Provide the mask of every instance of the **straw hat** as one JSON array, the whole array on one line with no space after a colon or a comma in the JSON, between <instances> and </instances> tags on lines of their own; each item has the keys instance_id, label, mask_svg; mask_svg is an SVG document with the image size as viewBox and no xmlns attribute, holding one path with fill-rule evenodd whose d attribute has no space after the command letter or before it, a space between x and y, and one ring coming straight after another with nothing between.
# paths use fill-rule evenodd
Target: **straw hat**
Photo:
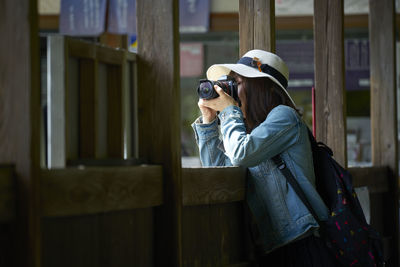
<instances>
[{"instance_id":1,"label":"straw hat","mask_svg":"<svg viewBox=\"0 0 400 267\"><path fill-rule=\"evenodd\" d=\"M232 71L233 71L240 75L248 78L267 77L280 86L287 95L293 104L295 104L286 89L288 84L289 72L288 68L285 63L281 58L274 54L263 50L255 49L256 50L251 50L244 54L242 58L235 64L216 64L209 67L207 71L207 78L210 80L215 80L224 75L228 75Z\"/></svg>"}]
</instances>

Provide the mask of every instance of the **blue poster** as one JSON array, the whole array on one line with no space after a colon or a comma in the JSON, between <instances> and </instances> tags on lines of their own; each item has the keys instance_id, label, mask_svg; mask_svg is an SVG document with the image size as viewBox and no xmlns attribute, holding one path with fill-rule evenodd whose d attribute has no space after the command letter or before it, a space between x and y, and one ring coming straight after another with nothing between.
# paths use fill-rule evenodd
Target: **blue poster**
<instances>
[{"instance_id":1,"label":"blue poster","mask_svg":"<svg viewBox=\"0 0 400 267\"><path fill-rule=\"evenodd\" d=\"M187 32L207 32L209 29L210 5L210 0L180 0L179 12L180 16L180 32L184 33Z\"/></svg>"},{"instance_id":2,"label":"blue poster","mask_svg":"<svg viewBox=\"0 0 400 267\"><path fill-rule=\"evenodd\" d=\"M109 0L108 20L108 24L107 31L111 33L118 34L136 34L136 0Z\"/></svg>"},{"instance_id":3,"label":"blue poster","mask_svg":"<svg viewBox=\"0 0 400 267\"><path fill-rule=\"evenodd\" d=\"M105 29L106 0L61 0L60 23L59 30L61 34L73 36L97 36L103 33Z\"/></svg>"}]
</instances>

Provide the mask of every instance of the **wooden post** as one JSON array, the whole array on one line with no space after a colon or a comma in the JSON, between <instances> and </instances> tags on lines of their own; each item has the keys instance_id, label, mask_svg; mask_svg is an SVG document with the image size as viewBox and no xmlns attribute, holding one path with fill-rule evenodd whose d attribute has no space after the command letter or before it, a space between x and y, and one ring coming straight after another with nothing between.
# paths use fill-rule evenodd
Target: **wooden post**
<instances>
[{"instance_id":1,"label":"wooden post","mask_svg":"<svg viewBox=\"0 0 400 267\"><path fill-rule=\"evenodd\" d=\"M275 52L275 4L274 0L239 0L239 25L240 47L240 57L249 50L254 49L261 49L272 52Z\"/></svg>"},{"instance_id":2,"label":"wooden post","mask_svg":"<svg viewBox=\"0 0 400 267\"><path fill-rule=\"evenodd\" d=\"M344 166L347 166L346 139L346 116L344 72L344 41L343 26L344 12L343 1L314 0L314 16L315 82L316 122L316 135L318 140L323 142L330 146L334 153L335 159Z\"/></svg>"},{"instance_id":3,"label":"wooden post","mask_svg":"<svg viewBox=\"0 0 400 267\"><path fill-rule=\"evenodd\" d=\"M179 73L179 34L178 30L179 24L178 7L179 2L175 0L138 0L137 4L138 63L138 78L139 132L139 156L146 159L153 164L159 164L163 165L164 183L164 205L156 209L155 223L156 227L155 263L159 266L182 266L182 243L181 239L182 227L182 201L180 137L180 96Z\"/></svg>"},{"instance_id":4,"label":"wooden post","mask_svg":"<svg viewBox=\"0 0 400 267\"><path fill-rule=\"evenodd\" d=\"M372 162L374 166L390 166L392 186L395 190L395 201L389 209L393 217L388 218L386 228L390 234L394 234L392 244L390 266L398 266L399 262L399 235L398 190L399 186L398 173L397 107L396 88L396 65L395 46L396 42L395 33L395 5L394 0L385 1L369 0L369 7L370 11L369 20L370 60L371 105L371 122Z\"/></svg>"},{"instance_id":5,"label":"wooden post","mask_svg":"<svg viewBox=\"0 0 400 267\"><path fill-rule=\"evenodd\" d=\"M17 235L13 250L14 250L15 266L41 266L41 244L40 221L38 210L40 155L40 93L39 80L40 76L38 23L37 14L37 1L19 0L17 1L0 1L0 34L3 38L0 44L0 156L0 163L10 163L15 165L17 188Z\"/></svg>"}]
</instances>

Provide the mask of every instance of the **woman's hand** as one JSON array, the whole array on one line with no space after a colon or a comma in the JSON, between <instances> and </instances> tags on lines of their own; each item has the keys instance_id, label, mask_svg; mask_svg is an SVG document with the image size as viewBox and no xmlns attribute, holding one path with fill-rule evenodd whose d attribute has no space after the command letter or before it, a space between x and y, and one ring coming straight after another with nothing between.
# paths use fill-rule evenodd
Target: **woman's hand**
<instances>
[{"instance_id":1,"label":"woman's hand","mask_svg":"<svg viewBox=\"0 0 400 267\"><path fill-rule=\"evenodd\" d=\"M198 104L200 110L202 114L203 123L206 124L207 124L213 121L216 117L216 111L208 107L207 107L203 104L205 100L203 99L199 99Z\"/></svg>"},{"instance_id":2,"label":"woman's hand","mask_svg":"<svg viewBox=\"0 0 400 267\"><path fill-rule=\"evenodd\" d=\"M216 85L214 87L219 96L219 97L210 100L200 99L198 103L200 109L203 115L203 122L206 123L210 122L215 119L217 111L221 111L227 107L232 105L236 105L237 107L237 102L230 96L222 90L223 89Z\"/></svg>"}]
</instances>

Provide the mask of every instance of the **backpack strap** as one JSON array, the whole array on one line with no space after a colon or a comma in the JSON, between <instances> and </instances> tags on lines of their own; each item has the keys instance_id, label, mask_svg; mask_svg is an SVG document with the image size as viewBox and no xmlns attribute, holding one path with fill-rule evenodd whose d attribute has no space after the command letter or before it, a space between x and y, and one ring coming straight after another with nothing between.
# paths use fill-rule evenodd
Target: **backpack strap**
<instances>
[{"instance_id":1,"label":"backpack strap","mask_svg":"<svg viewBox=\"0 0 400 267\"><path fill-rule=\"evenodd\" d=\"M287 167L285 162L279 154L275 156L272 159L286 179L292 187L298 196L318 223L319 224L321 225L320 220L315 211L311 205L296 179L294 177L291 171Z\"/></svg>"}]
</instances>

